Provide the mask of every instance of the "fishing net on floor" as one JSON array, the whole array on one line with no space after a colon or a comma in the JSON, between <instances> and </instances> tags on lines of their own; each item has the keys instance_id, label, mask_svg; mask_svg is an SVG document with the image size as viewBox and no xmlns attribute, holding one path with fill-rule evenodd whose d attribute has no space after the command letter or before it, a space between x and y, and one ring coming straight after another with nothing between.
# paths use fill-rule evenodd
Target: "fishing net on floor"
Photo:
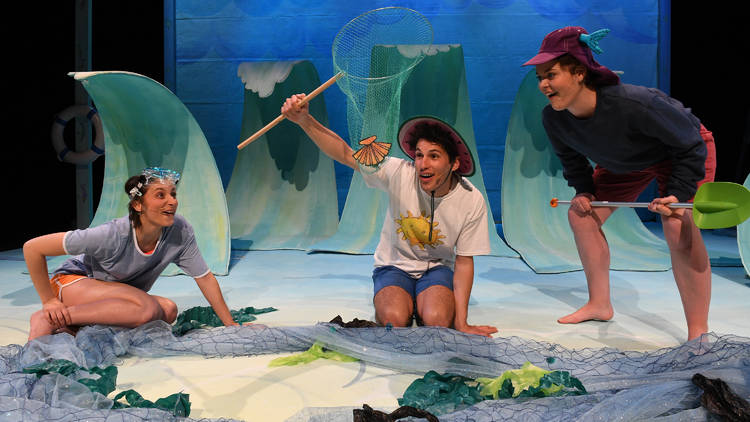
<instances>
[{"instance_id":1,"label":"fishing net on floor","mask_svg":"<svg viewBox=\"0 0 750 422\"><path fill-rule=\"evenodd\" d=\"M124 355L146 356L201 355L206 357L245 356L304 351L317 341L329 349L360 359L366 363L422 376L431 370L471 377L495 377L507 370L517 369L527 362L546 370L569 372L583 383L588 394L575 396L489 400L439 416L441 421L486 421L522 419L543 421L564 420L707 420L710 416L700 405L701 390L690 382L695 373L724 380L739 397L750 398L750 338L728 335L709 334L680 346L648 352L621 351L610 348L573 350L554 344L514 337L492 339L464 334L450 329L426 327L402 328L344 328L330 324L301 327L270 328L257 325L194 330L180 337L173 336L171 326L162 322L152 322L134 330L101 326L85 327L74 337L64 334L42 337L24 346L12 345L0 347L0 414L16 420L87 420L106 413L107 400L93 397L90 391L75 387L75 377L49 374L41 378L21 372L27 366L56 359L65 359L85 368L115 363ZM351 421L352 408L305 409L290 420ZM108 412L123 412L123 420L172 420L175 416L155 409L122 409Z\"/></svg>"}]
</instances>

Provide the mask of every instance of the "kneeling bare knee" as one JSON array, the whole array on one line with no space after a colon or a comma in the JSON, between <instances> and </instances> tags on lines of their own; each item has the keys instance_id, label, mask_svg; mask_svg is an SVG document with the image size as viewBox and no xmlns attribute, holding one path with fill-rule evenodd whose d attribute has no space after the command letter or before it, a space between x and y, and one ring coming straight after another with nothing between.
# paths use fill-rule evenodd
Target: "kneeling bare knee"
<instances>
[{"instance_id":1,"label":"kneeling bare knee","mask_svg":"<svg viewBox=\"0 0 750 422\"><path fill-rule=\"evenodd\" d=\"M429 308L420 312L420 317L423 321L424 325L429 326L450 327L452 324L453 316L447 314L449 313L445 312Z\"/></svg>"},{"instance_id":2,"label":"kneeling bare knee","mask_svg":"<svg viewBox=\"0 0 750 422\"><path fill-rule=\"evenodd\" d=\"M384 325L389 323L394 326L399 327L403 327L408 325L411 323L412 315L407 309L403 309L385 308L387 309L378 310L377 315L379 322Z\"/></svg>"},{"instance_id":3,"label":"kneeling bare knee","mask_svg":"<svg viewBox=\"0 0 750 422\"><path fill-rule=\"evenodd\" d=\"M137 320L137 325L139 326L144 324L155 320L162 319L164 315L162 308L159 303L155 300L148 300L141 303L139 313L136 318Z\"/></svg>"}]
</instances>

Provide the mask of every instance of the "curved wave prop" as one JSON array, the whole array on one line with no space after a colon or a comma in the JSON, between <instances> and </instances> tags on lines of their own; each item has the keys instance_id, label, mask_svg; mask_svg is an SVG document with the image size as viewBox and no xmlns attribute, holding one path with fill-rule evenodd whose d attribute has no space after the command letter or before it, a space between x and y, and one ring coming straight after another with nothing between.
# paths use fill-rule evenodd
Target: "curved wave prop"
<instances>
[{"instance_id":1,"label":"curved wave prop","mask_svg":"<svg viewBox=\"0 0 750 422\"><path fill-rule=\"evenodd\" d=\"M193 226L200 251L212 272L218 275L227 275L230 255L230 236L228 212L222 183L214 159L203 132L186 106L168 89L152 79L135 73L113 71L109 72L76 72L69 74L81 83L95 103L102 120L106 149L103 187L98 207L91 225L95 226L126 214L128 199L122 188L128 177L149 166L160 166L178 171L182 175L178 191L179 204L178 210ZM161 275L174 275L181 272L173 263Z\"/></svg>"},{"instance_id":2,"label":"curved wave prop","mask_svg":"<svg viewBox=\"0 0 750 422\"><path fill-rule=\"evenodd\" d=\"M740 257L741 259L747 275L750 276L750 219L738 225L737 230L737 239ZM750 176L749 174L744 183L745 188L750 189Z\"/></svg>"},{"instance_id":3,"label":"curved wave prop","mask_svg":"<svg viewBox=\"0 0 750 422\"><path fill-rule=\"evenodd\" d=\"M284 121L239 152L226 193L230 216L233 248L251 250L288 249L303 249L334 234L338 223L337 199L333 161L323 153L319 149L295 123ZM257 62L240 64L238 74L245 84L243 119L240 140L247 138L277 116L285 98L300 92L310 92L320 85L318 73L310 61L293 62ZM324 125L328 126L328 116L322 95L309 104L311 114Z\"/></svg>"}]
</instances>

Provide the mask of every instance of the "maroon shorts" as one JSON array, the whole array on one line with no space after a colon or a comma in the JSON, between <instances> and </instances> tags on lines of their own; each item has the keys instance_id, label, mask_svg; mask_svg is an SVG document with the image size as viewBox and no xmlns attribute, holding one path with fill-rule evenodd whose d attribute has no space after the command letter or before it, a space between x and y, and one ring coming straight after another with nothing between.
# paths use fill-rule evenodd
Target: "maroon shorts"
<instances>
[{"instance_id":1,"label":"maroon shorts","mask_svg":"<svg viewBox=\"0 0 750 422\"><path fill-rule=\"evenodd\" d=\"M632 202L636 200L641 192L647 187L654 178L657 180L660 198L665 195L667 183L671 175L672 161L664 161L642 170L619 174L613 173L604 168L597 165L593 174L593 180L596 192L595 194L596 200ZM705 178L697 184L698 187L707 182L713 182L716 168L716 151L713 136L702 124L699 131L706 144L707 154L705 165Z\"/></svg>"}]
</instances>

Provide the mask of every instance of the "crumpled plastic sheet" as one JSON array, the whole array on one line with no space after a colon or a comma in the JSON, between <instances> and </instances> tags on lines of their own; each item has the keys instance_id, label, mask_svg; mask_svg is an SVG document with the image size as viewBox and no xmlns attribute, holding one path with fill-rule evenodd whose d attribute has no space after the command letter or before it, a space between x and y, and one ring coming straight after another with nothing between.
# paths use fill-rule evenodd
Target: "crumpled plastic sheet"
<instances>
[{"instance_id":1,"label":"crumpled plastic sheet","mask_svg":"<svg viewBox=\"0 0 750 422\"><path fill-rule=\"evenodd\" d=\"M61 376L45 375L37 381L35 375L19 373L23 367L50 359L67 359L87 368L114 363L125 354L142 356L199 355L208 357L271 354L303 351L319 340L326 348L361 359L366 363L415 374L416 378L431 370L473 377L494 377L527 361L543 369L568 371L585 385L589 394L580 396L494 400L487 400L463 410L441 416L440 421L567 420L708 420L709 414L700 407L700 389L691 383L691 378L697 371L710 378L721 378L741 397L750 397L750 338L712 333L679 346L647 352L622 351L610 348L571 350L556 344L511 337L494 339L464 334L450 329L430 327L398 328L344 328L328 324L314 326L270 328L257 325L196 330L175 338L168 323L153 322L135 329L95 326L82 328L75 338L66 334L42 337L22 347L16 345L0 346L0 414L27 415L29 420L56 420L63 414L71 421L93 418L89 412L105 412L106 402L81 385ZM351 421L352 408L306 409L288 420ZM126 409L134 420L172 420L153 409L144 410ZM73 398L74 383L86 390L79 398Z\"/></svg>"},{"instance_id":2,"label":"crumpled plastic sheet","mask_svg":"<svg viewBox=\"0 0 750 422\"><path fill-rule=\"evenodd\" d=\"M115 410L92 409L69 407L54 407L40 401L15 397L6 397L0 396L0 415L10 421L38 422L61 421L106 421L129 422L155 421L174 422L240 422L239 420L223 418L209 419L198 419L178 417L160 409L135 408Z\"/></svg>"}]
</instances>

